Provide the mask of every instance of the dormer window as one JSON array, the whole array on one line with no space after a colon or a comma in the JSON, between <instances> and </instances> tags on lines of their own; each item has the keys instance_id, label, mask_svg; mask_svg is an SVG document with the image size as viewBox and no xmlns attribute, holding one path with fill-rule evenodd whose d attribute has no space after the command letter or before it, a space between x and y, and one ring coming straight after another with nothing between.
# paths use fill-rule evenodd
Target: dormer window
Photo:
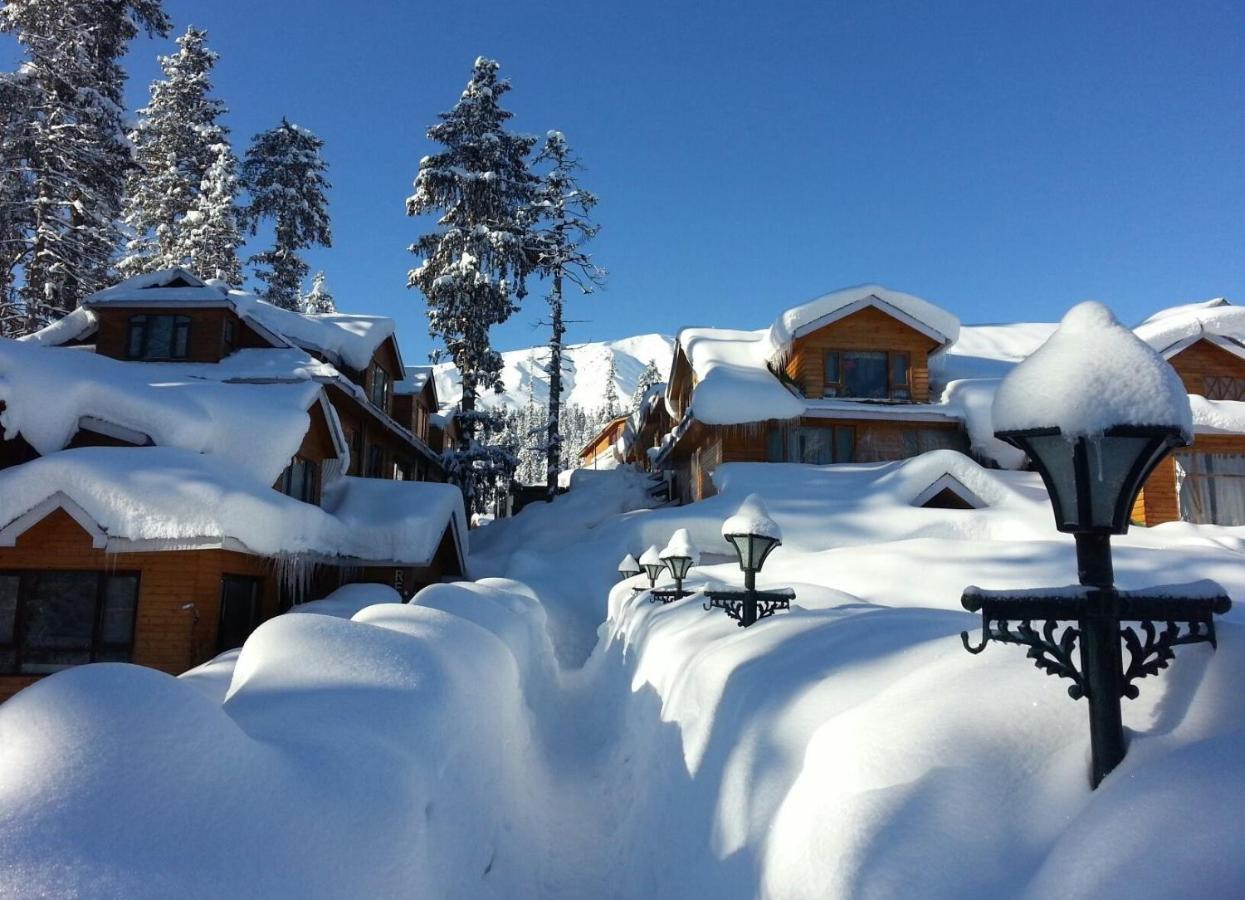
<instances>
[{"instance_id":1,"label":"dormer window","mask_svg":"<svg viewBox=\"0 0 1245 900\"><path fill-rule=\"evenodd\" d=\"M130 316L128 324L126 355L127 359L152 361L171 360L183 360L188 358L190 317L182 315L157 315L141 314Z\"/></svg>"},{"instance_id":2,"label":"dormer window","mask_svg":"<svg viewBox=\"0 0 1245 900\"><path fill-rule=\"evenodd\" d=\"M299 456L295 456L282 474L279 483L279 488L282 493L300 501L318 505L320 476L319 465L316 461Z\"/></svg>"},{"instance_id":3,"label":"dormer window","mask_svg":"<svg viewBox=\"0 0 1245 900\"><path fill-rule=\"evenodd\" d=\"M912 396L909 357L906 352L892 351L860 351L832 350L825 352L823 397L830 398L910 400Z\"/></svg>"},{"instance_id":4,"label":"dormer window","mask_svg":"<svg viewBox=\"0 0 1245 900\"><path fill-rule=\"evenodd\" d=\"M373 405L382 410L388 410L388 400L391 390L391 383L388 373L376 363L371 364L369 399Z\"/></svg>"}]
</instances>

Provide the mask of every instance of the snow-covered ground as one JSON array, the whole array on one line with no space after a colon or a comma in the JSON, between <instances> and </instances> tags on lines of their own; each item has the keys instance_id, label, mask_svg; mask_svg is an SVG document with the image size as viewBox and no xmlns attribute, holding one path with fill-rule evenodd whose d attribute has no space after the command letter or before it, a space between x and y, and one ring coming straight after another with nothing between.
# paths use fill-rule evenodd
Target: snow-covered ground
<instances>
[{"instance_id":1,"label":"snow-covered ground","mask_svg":"<svg viewBox=\"0 0 1245 900\"><path fill-rule=\"evenodd\" d=\"M472 565L483 581L426 588L410 606L359 590L262 625L234 660L222 659L178 679L123 664L82 667L46 679L0 708L0 894L543 897L998 897L1231 896L1245 889L1239 810L1245 806L1245 620L1236 608L1219 625L1219 648L1180 647L1174 665L1123 705L1131 752L1097 792L1088 790L1086 707L1007 645L969 656L957 635L980 624L958 605L966 584L1000 588L1068 584L1076 579L1072 539L1053 530L1049 505L1036 475L981 469L965 457L944 450L900 463L824 467L730 464L715 473L720 495L692 506L647 509L643 478L625 470L579 478L568 494L474 533ZM784 533L758 584L796 588L794 607L745 630L693 597L662 607L617 581L616 564L684 528L703 554L688 583L741 581L719 527L754 492ZM1118 581L1126 587L1212 577L1245 601L1245 529L1169 524L1116 539ZM985 504L973 510L922 509L911 503L946 474Z\"/></svg>"}]
</instances>

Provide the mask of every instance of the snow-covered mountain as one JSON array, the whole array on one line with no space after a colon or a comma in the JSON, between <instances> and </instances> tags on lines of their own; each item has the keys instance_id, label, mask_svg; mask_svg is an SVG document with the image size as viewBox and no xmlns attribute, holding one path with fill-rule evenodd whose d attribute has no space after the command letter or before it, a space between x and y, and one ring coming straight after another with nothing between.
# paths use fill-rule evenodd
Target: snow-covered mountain
<instances>
[{"instance_id":1,"label":"snow-covered mountain","mask_svg":"<svg viewBox=\"0 0 1245 900\"><path fill-rule=\"evenodd\" d=\"M653 361L664 377L670 367L674 341L670 336L653 333L609 341L567 345L563 354L563 402L593 409L603 405L611 355L614 362L616 391L621 405L627 405L641 373L649 361ZM484 393L480 398L482 405L492 408L504 406L512 410L521 410L530 400L540 406L548 402L548 348L539 347L503 352L503 380L506 388L502 394ZM462 395L459 374L453 363L437 365L434 369L438 397L443 408L456 404Z\"/></svg>"}]
</instances>

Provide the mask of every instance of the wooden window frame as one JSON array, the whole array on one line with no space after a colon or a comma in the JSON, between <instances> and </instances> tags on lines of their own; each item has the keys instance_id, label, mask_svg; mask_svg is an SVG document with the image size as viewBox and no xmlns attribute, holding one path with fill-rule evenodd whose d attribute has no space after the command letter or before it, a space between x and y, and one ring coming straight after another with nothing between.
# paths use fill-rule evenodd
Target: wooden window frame
<instances>
[{"instance_id":1,"label":"wooden window frame","mask_svg":"<svg viewBox=\"0 0 1245 900\"><path fill-rule=\"evenodd\" d=\"M882 349L870 350L855 348L853 349L828 349L823 352L822 363L823 386L822 391L822 399L846 399L883 400L903 402L911 402L913 397L911 355L908 351L886 350ZM853 397L845 395L844 364L844 356L853 353L881 353L886 355L886 398L863 398ZM895 364L898 359L903 359L907 377L905 382L901 383L894 381L894 372ZM832 382L828 377L829 362L834 357L838 379ZM907 397L896 397L896 391L906 392Z\"/></svg>"},{"instance_id":2,"label":"wooden window frame","mask_svg":"<svg viewBox=\"0 0 1245 900\"><path fill-rule=\"evenodd\" d=\"M302 502L314 505L319 505L321 493L321 464L317 461L301 455L296 455L282 472L279 491L284 494ZM294 493L293 475L295 466L300 464L304 465L306 476L303 482L303 491L301 495Z\"/></svg>"},{"instance_id":3,"label":"wooden window frame","mask_svg":"<svg viewBox=\"0 0 1245 900\"><path fill-rule=\"evenodd\" d=\"M130 316L127 320L125 351L125 359L133 361L184 361L190 359L190 347L192 319L189 315L162 313L158 314L138 313ZM149 351L153 319L169 318L173 320L170 342L170 354L166 356L152 356ZM178 355L176 351L179 331L184 334L183 354ZM137 351L135 347L135 334L138 330Z\"/></svg>"},{"instance_id":4,"label":"wooden window frame","mask_svg":"<svg viewBox=\"0 0 1245 900\"><path fill-rule=\"evenodd\" d=\"M387 412L389 408L389 401L392 391L392 380L387 371L377 363L373 362L370 367L368 382L368 398L372 405ZM380 385L380 397L378 403L376 395L378 381Z\"/></svg>"},{"instance_id":5,"label":"wooden window frame","mask_svg":"<svg viewBox=\"0 0 1245 900\"><path fill-rule=\"evenodd\" d=\"M23 672L26 624L29 616L27 608L31 579L38 576L68 573L90 574L96 577L95 602L88 662L95 663L104 652L109 651L123 654L132 662L136 635L138 611L141 598L142 575L140 570L109 570L66 568L32 568L28 569L0 569L0 577L18 577L18 586L11 640L0 644L0 650L13 652L13 666L7 670L0 668L0 676L38 676L52 673ZM102 635L107 583L113 578L134 578L133 608L129 625L129 640L127 644L105 643ZM73 664L62 668L74 668Z\"/></svg>"}]
</instances>

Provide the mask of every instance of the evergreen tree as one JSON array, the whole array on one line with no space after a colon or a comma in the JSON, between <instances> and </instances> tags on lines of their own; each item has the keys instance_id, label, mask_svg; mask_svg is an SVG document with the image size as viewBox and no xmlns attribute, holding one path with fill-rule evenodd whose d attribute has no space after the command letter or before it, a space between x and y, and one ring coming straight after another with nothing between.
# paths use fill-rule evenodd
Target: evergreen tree
<instances>
[{"instance_id":1,"label":"evergreen tree","mask_svg":"<svg viewBox=\"0 0 1245 900\"><path fill-rule=\"evenodd\" d=\"M29 248L28 234L33 222L31 213L33 208L32 181L26 162L29 158L29 123L35 99L30 80L22 73L2 73L0 77L0 336L15 337L30 330L25 307L17 290L17 273L27 256Z\"/></svg>"},{"instance_id":2,"label":"evergreen tree","mask_svg":"<svg viewBox=\"0 0 1245 900\"><path fill-rule=\"evenodd\" d=\"M123 127L123 89L126 76L118 61L141 28L152 34L166 35L170 24L159 0L8 0L0 9L0 30L14 35L27 56L21 71L28 80L34 100L25 118L26 161L30 174L31 218L24 255L22 295L28 327L37 327L73 308L83 296L108 284L110 264L121 238L118 219L126 176L133 162Z\"/></svg>"},{"instance_id":3,"label":"evergreen tree","mask_svg":"<svg viewBox=\"0 0 1245 900\"><path fill-rule=\"evenodd\" d=\"M325 193L330 186L325 176L327 165L320 154L324 142L309 131L283 119L280 125L255 136L242 164L241 181L250 195L250 203L244 213L251 232L255 235L260 220L271 219L275 228L273 248L250 258L249 263L258 264L255 276L267 286L260 294L268 302L286 309L298 310L301 286L310 268L297 252L313 245L332 246Z\"/></svg>"},{"instance_id":4,"label":"evergreen tree","mask_svg":"<svg viewBox=\"0 0 1245 900\"><path fill-rule=\"evenodd\" d=\"M604 397L605 404L603 410L606 420L611 419L619 415L619 399L616 386L617 374L614 355L612 350L606 350L609 354Z\"/></svg>"},{"instance_id":5,"label":"evergreen tree","mask_svg":"<svg viewBox=\"0 0 1245 900\"><path fill-rule=\"evenodd\" d=\"M318 271L314 277L311 289L304 297L302 301L302 311L308 315L324 315L336 312L334 299L326 285L325 275L323 271Z\"/></svg>"},{"instance_id":6,"label":"evergreen tree","mask_svg":"<svg viewBox=\"0 0 1245 900\"><path fill-rule=\"evenodd\" d=\"M135 166L128 177L123 220L133 234L117 269L126 277L185 264L200 249L192 238L192 231L203 208L200 198L211 167L219 161L219 146L226 142L226 129L217 121L226 110L222 101L210 97L210 74L219 56L206 46L206 32L191 26L177 40L178 52L158 59L165 77L151 84L149 105L139 110L140 120L129 136L134 148ZM213 272L198 272L205 277L212 277Z\"/></svg>"},{"instance_id":7,"label":"evergreen tree","mask_svg":"<svg viewBox=\"0 0 1245 900\"><path fill-rule=\"evenodd\" d=\"M631 407L633 411L638 410L649 389L654 385L662 383L662 376L654 361L650 359L638 378L636 387L631 400Z\"/></svg>"},{"instance_id":8,"label":"evergreen tree","mask_svg":"<svg viewBox=\"0 0 1245 900\"><path fill-rule=\"evenodd\" d=\"M541 179L533 206L533 217L542 224L535 241L535 253L539 270L550 279L551 288L548 297L550 316L549 407L546 444L546 484L549 501L556 495L558 473L562 470L561 391L562 342L565 334L563 282L570 281L586 294L603 278L604 272L594 265L582 246L599 231L589 217L597 202L597 197L579 186L576 172L581 167L561 132L549 131L537 162L552 162L552 168Z\"/></svg>"},{"instance_id":9,"label":"evergreen tree","mask_svg":"<svg viewBox=\"0 0 1245 900\"><path fill-rule=\"evenodd\" d=\"M498 104L511 85L498 77L499 64L479 57L459 102L428 130L427 137L445 149L421 159L413 194L406 202L408 216L440 213L435 230L420 237L409 249L423 259L409 274L408 286L418 287L427 299L430 335L439 338L462 376L462 398L458 416L459 446L447 454L447 467L470 507L479 481L497 469L492 450L476 438L486 415L476 412L479 391L501 389L501 357L490 347L489 328L508 319L525 293L524 280L530 269L529 213L535 180L526 163L535 139L511 133L503 125L513 115Z\"/></svg>"},{"instance_id":10,"label":"evergreen tree","mask_svg":"<svg viewBox=\"0 0 1245 900\"><path fill-rule=\"evenodd\" d=\"M238 187L236 172L236 158L229 144L223 141L212 146L213 158L190 210L186 213L180 250L194 272L205 278L218 278L233 286L241 286L243 278L238 252L243 243L237 208L235 204Z\"/></svg>"}]
</instances>

